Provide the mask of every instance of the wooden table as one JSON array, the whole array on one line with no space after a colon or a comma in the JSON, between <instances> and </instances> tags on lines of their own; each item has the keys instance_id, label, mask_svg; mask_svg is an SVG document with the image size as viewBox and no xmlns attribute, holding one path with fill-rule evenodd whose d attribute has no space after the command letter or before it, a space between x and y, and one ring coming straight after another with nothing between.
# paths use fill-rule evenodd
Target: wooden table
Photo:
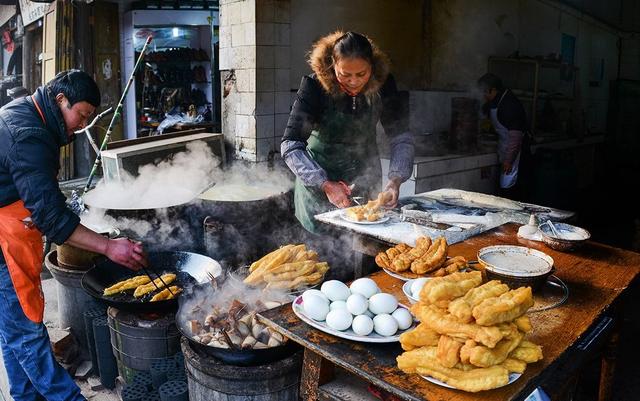
<instances>
[{"instance_id":1,"label":"wooden table","mask_svg":"<svg viewBox=\"0 0 640 401\"><path fill-rule=\"evenodd\" d=\"M486 246L503 244L522 245L541 250L553 257L557 276L569 286L570 294L567 302L557 308L529 314L535 330L526 337L543 347L544 360L528 366L524 374L515 382L505 387L473 394L449 389L430 383L416 375L405 374L397 368L395 359L402 351L399 343L387 344L372 344L348 341L322 332L309 326L297 318L288 304L263 313L261 318L265 323L305 348L305 364L301 389L304 399L317 399L319 385L323 384L323 373L330 364L334 364L404 400L510 400L524 400L538 385L548 390L565 381L572 364L579 363L596 352L602 341L595 341L583 351L584 339L599 321L609 313L616 302L640 272L640 254L593 242L589 242L573 253L557 252L540 243L519 239L516 235L518 225L506 224L450 247L449 254L465 256L468 260L474 260L479 249ZM379 271L369 276L377 282L382 291L395 294L402 303L409 304L401 289L403 282ZM605 365L603 375L610 375L609 366Z\"/></svg>"}]
</instances>

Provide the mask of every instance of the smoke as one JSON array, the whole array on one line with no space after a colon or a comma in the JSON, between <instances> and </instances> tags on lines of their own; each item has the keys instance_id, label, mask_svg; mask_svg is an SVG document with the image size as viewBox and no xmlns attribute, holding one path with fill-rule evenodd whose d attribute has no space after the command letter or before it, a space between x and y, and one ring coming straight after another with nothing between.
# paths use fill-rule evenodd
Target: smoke
<instances>
[{"instance_id":1,"label":"smoke","mask_svg":"<svg viewBox=\"0 0 640 401\"><path fill-rule=\"evenodd\" d=\"M177 153L168 159L155 164L148 164L140 167L137 176L133 177L123 170L119 180L103 180L91 191L85 197L85 203L90 206L106 209L156 209L181 204L191 200L210 185L220 163L219 159L215 157L206 143L202 141L189 142L184 152Z\"/></svg>"},{"instance_id":2,"label":"smoke","mask_svg":"<svg viewBox=\"0 0 640 401\"><path fill-rule=\"evenodd\" d=\"M178 153L167 159L140 167L137 176L123 175L120 180L102 181L84 197L89 211L81 216L82 223L95 231L106 232L115 227L129 237L142 240L149 249L199 251L203 243L203 219L208 215L221 218L227 223L231 220L238 220L246 229L238 228L231 224L225 224L224 233L227 238L220 238L217 247L248 261L255 255L255 245L245 237L246 232L261 229L260 221L273 216L264 215L265 210L246 208L240 205L253 205L251 201L274 197L274 210L289 210L288 199L278 199L277 195L289 191L293 185L291 175L282 167L270 168L262 164L247 164L240 162L222 168L219 160L203 141L188 143L185 151ZM228 211L243 207L241 212L231 218Z\"/></svg>"}]
</instances>

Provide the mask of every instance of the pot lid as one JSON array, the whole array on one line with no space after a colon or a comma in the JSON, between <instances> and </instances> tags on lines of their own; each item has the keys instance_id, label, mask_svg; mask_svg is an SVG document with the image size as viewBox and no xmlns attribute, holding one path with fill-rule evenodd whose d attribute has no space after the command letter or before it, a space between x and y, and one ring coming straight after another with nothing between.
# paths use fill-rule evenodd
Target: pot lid
<instances>
[{"instance_id":1,"label":"pot lid","mask_svg":"<svg viewBox=\"0 0 640 401\"><path fill-rule=\"evenodd\" d=\"M487 269L496 273L520 277L533 277L546 274L551 271L554 263L553 259L548 255L537 250L521 246L501 245L491 246L480 249L478 253L478 259Z\"/></svg>"}]
</instances>

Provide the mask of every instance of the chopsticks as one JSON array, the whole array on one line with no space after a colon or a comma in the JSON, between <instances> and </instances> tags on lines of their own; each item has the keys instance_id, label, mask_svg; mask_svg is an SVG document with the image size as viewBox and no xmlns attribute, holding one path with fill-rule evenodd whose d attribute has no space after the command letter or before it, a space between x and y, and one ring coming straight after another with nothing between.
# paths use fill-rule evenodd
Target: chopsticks
<instances>
[{"instance_id":1,"label":"chopsticks","mask_svg":"<svg viewBox=\"0 0 640 401\"><path fill-rule=\"evenodd\" d=\"M142 268L147 275L152 279L151 281L158 291L160 291L161 290L159 286L155 283L155 281L147 269L150 269L154 273L164 286L175 299L175 294L171 291L169 286L165 283L160 274L159 274L154 270L152 268L148 268L143 266Z\"/></svg>"},{"instance_id":2,"label":"chopsticks","mask_svg":"<svg viewBox=\"0 0 640 401\"><path fill-rule=\"evenodd\" d=\"M165 283L160 274L157 273L153 268L142 265L142 269L149 278L151 278L151 282L156 288L156 290L160 291L161 289L160 288L155 282L152 275L149 272L149 270L153 272L163 285L169 292L173 298L175 298L175 294L171 291L170 287ZM130 242L134 243L136 242L130 239L129 240Z\"/></svg>"}]
</instances>

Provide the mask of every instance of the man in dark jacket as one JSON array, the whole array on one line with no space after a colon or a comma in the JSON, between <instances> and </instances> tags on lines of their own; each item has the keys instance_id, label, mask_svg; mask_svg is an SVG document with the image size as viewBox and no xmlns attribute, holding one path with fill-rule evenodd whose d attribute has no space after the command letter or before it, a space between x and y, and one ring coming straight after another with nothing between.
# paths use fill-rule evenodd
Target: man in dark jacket
<instances>
[{"instance_id":1,"label":"man in dark jacket","mask_svg":"<svg viewBox=\"0 0 640 401\"><path fill-rule=\"evenodd\" d=\"M115 262L137 271L147 263L141 244L124 239L109 240L81 225L79 217L67 208L56 178L59 167L60 148L71 141L76 130L83 128L100 103L100 93L95 81L86 73L76 70L70 70L59 74L45 86L38 88L34 94L11 102L0 110L0 343L10 383L10 393L15 401L43 399L52 400L84 400L79 389L67 372L55 361L45 326L42 322L44 306L40 280L40 274L43 257L42 234L58 244L64 243L103 254Z\"/></svg>"}]
</instances>

